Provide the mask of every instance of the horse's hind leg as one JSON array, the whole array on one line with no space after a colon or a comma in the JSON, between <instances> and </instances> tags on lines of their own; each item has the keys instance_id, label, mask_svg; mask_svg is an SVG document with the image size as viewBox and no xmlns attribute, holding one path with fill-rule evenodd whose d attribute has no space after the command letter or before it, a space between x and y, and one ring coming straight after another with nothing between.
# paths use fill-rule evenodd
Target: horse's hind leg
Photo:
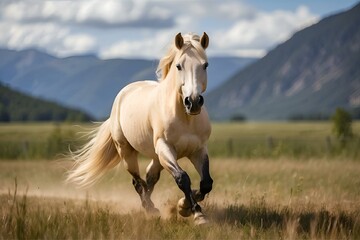
<instances>
[{"instance_id":1,"label":"horse's hind leg","mask_svg":"<svg viewBox=\"0 0 360 240\"><path fill-rule=\"evenodd\" d=\"M157 159L153 159L146 169L146 182L148 189L147 194L149 195L148 197L150 198L152 193L154 189L155 184L157 183L160 177L160 173L163 169L163 168Z\"/></svg>"},{"instance_id":2,"label":"horse's hind leg","mask_svg":"<svg viewBox=\"0 0 360 240\"><path fill-rule=\"evenodd\" d=\"M124 162L125 167L130 174L131 174L133 178L132 182L136 191L139 195L141 200L142 205L145 209L148 212L154 214L152 213L158 212L150 198L150 194L148 194L149 190L149 188L146 182L140 177L140 173L139 169L137 155L139 154L129 145L123 145L125 146L117 147L120 155Z\"/></svg>"}]
</instances>

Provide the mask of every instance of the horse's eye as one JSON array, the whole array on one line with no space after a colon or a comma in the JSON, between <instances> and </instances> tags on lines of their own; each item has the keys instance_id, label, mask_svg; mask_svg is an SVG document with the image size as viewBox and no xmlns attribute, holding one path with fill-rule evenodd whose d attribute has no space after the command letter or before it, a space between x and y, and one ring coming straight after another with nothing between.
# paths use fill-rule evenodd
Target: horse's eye
<instances>
[{"instance_id":1,"label":"horse's eye","mask_svg":"<svg viewBox=\"0 0 360 240\"><path fill-rule=\"evenodd\" d=\"M209 62L205 62L203 66L204 70L206 70L207 69L209 64L207 63Z\"/></svg>"},{"instance_id":2,"label":"horse's eye","mask_svg":"<svg viewBox=\"0 0 360 240\"><path fill-rule=\"evenodd\" d=\"M181 65L179 64L177 64L176 67L180 72L182 69Z\"/></svg>"}]
</instances>

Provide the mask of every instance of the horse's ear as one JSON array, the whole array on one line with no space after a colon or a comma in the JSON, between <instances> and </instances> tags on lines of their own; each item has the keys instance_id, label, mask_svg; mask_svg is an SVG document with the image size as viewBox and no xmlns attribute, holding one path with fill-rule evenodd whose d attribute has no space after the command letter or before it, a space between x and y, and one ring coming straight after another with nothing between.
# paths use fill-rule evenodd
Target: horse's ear
<instances>
[{"instance_id":1,"label":"horse's ear","mask_svg":"<svg viewBox=\"0 0 360 240\"><path fill-rule=\"evenodd\" d=\"M208 47L209 43L209 38L207 34L205 33L207 32L204 32L201 38L200 42L203 48L206 49Z\"/></svg>"},{"instance_id":2,"label":"horse's ear","mask_svg":"<svg viewBox=\"0 0 360 240\"><path fill-rule=\"evenodd\" d=\"M176 47L180 50L182 47L184 43L183 37L182 37L181 33L178 33L175 38L175 43Z\"/></svg>"}]
</instances>

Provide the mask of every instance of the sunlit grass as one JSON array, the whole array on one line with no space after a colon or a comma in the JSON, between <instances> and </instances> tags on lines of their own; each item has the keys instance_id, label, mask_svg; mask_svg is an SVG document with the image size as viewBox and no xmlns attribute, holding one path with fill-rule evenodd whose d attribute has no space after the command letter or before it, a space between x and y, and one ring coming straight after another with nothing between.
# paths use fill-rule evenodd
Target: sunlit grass
<instances>
[{"instance_id":1,"label":"sunlit grass","mask_svg":"<svg viewBox=\"0 0 360 240\"><path fill-rule=\"evenodd\" d=\"M297 161L284 159L276 160L257 159L251 160L223 159L211 159L211 172L214 179L214 189L201 205L211 221L210 227L195 227L191 218L184 219L176 215L175 207L177 200L183 195L168 172L163 171L159 182L154 191L154 202L161 212L162 218L149 218L142 210L140 200L132 186L130 176L122 166L111 172L101 181L90 189L80 190L75 186L63 184L65 169L69 167L68 163L43 161L0 161L0 180L2 184L0 190L1 238L8 239L21 238L36 239L40 238L61 239L67 238L144 239L204 239L273 238L323 238L327 239L360 238L360 200L359 179L360 165L358 161L336 160L327 161L315 159L304 161ZM199 183L199 177L191 164L184 159L179 162L191 177L194 189ZM140 167L143 173L149 161L141 160ZM16 178L17 187L13 184Z\"/></svg>"},{"instance_id":2,"label":"sunlit grass","mask_svg":"<svg viewBox=\"0 0 360 240\"><path fill-rule=\"evenodd\" d=\"M241 238L270 239L292 239L296 238L329 239L360 239L360 177L359 147L360 123L356 122L352 128L356 136L349 145L341 149L332 135L330 123L248 123L215 123L209 143L210 159L210 169L214 182L213 190L201 205L212 223L208 226L195 227L192 218L184 219L176 215L176 203L183 194L178 188L170 174L164 170L153 194L154 203L161 210L161 218L148 218L141 208L140 200L132 185L131 177L120 164L93 187L83 190L64 183L65 175L71 164L62 160L48 161L57 158L59 152L67 151L69 145L74 146L79 145L77 133L92 124L79 127L63 124L0 124L0 239L70 239L237 239ZM182 159L178 162L190 175L193 188L199 187L199 176L190 162L186 159ZM149 159L140 158L140 168L144 176Z\"/></svg>"},{"instance_id":3,"label":"sunlit grass","mask_svg":"<svg viewBox=\"0 0 360 240\"><path fill-rule=\"evenodd\" d=\"M339 207L330 209L304 206L292 207L267 205L265 198L259 199L255 198L248 204L233 204L222 206L211 204L206 205L211 223L206 226L194 226L192 221L185 220L175 215L167 219L148 217L141 211L135 211L125 214L121 214L113 210L112 206L105 203L84 200L80 201L67 199L57 199L34 197L29 197L25 195L18 196L12 192L7 195L0 195L1 202L6 203L1 206L1 238L8 239L37 239L41 238L60 239L85 239L89 238L98 239L237 239L241 238L272 239L317 238L333 239L356 238L360 237L359 211L354 208L349 210L344 210Z\"/></svg>"}]
</instances>

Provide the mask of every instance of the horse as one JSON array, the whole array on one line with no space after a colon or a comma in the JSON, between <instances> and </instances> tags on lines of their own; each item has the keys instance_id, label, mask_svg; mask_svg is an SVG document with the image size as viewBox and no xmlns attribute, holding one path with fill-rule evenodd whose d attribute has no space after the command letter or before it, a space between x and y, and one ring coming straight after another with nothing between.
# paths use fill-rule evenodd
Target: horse
<instances>
[{"instance_id":1,"label":"horse","mask_svg":"<svg viewBox=\"0 0 360 240\"><path fill-rule=\"evenodd\" d=\"M151 195L163 169L167 170L171 174L180 190L184 193L184 197L179 200L177 206L179 214L184 217L194 216L194 223L198 225L209 222L198 203L212 190L213 181L209 172L209 161L207 144L211 131L210 121L205 107L203 94L207 86L207 72L208 62L205 50L209 44L209 38L205 31L201 37L195 34L177 34L167 53L160 61L157 69L158 81L147 80L134 82L126 86L119 92L114 101L109 118L94 130L88 143L78 150L70 153L74 165L68 173L67 180L74 182L81 186L87 186L92 184L105 174L106 170L113 168L122 160L126 169L132 176L132 183L141 200L142 207L150 214L160 214L159 210L155 206L151 199ZM188 175L179 165L177 161L185 157L189 159L201 177L199 189L191 190L191 181ZM152 159L146 170L146 176L145 180L141 178L137 159L138 153Z\"/></svg>"}]
</instances>

